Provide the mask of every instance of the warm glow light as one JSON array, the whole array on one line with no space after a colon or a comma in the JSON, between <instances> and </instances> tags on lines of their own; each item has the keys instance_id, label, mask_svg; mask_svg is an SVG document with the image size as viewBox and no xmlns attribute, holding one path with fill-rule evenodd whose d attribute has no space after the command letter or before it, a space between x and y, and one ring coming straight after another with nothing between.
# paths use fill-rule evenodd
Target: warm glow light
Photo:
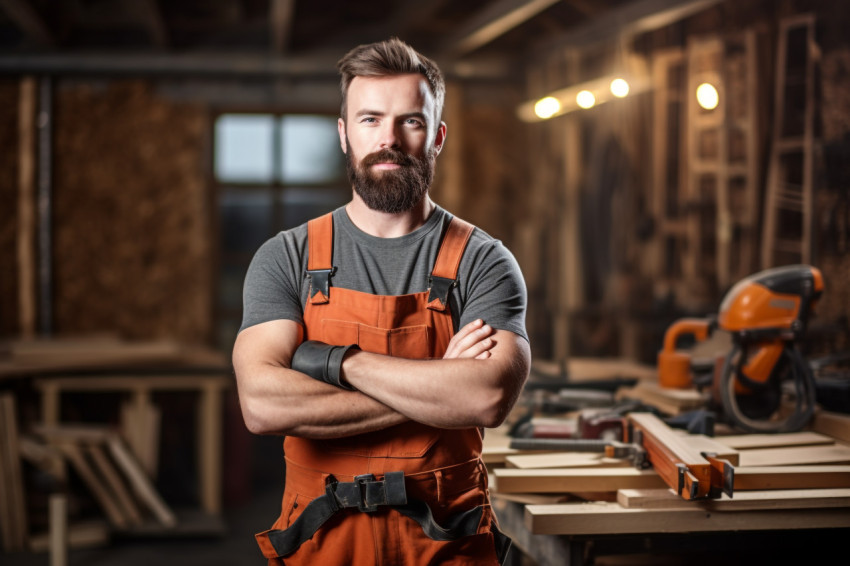
<instances>
[{"instance_id":1,"label":"warm glow light","mask_svg":"<svg viewBox=\"0 0 850 566\"><path fill-rule=\"evenodd\" d=\"M714 86L708 83L702 83L697 88L696 93L697 101L701 107L707 110L711 110L717 107L719 100L718 92Z\"/></svg>"},{"instance_id":2,"label":"warm glow light","mask_svg":"<svg viewBox=\"0 0 850 566\"><path fill-rule=\"evenodd\" d=\"M591 92L586 90L581 90L576 96L576 103L582 108L587 109L593 107L596 101L595 96Z\"/></svg>"},{"instance_id":3,"label":"warm glow light","mask_svg":"<svg viewBox=\"0 0 850 566\"><path fill-rule=\"evenodd\" d=\"M629 86L628 82L621 78L616 78L611 82L610 87L611 93L618 98L622 98L628 95L629 91Z\"/></svg>"},{"instance_id":4,"label":"warm glow light","mask_svg":"<svg viewBox=\"0 0 850 566\"><path fill-rule=\"evenodd\" d=\"M545 97L537 102L534 107L534 111L537 116L543 119L549 118L556 114L561 108L560 102L555 97Z\"/></svg>"}]
</instances>

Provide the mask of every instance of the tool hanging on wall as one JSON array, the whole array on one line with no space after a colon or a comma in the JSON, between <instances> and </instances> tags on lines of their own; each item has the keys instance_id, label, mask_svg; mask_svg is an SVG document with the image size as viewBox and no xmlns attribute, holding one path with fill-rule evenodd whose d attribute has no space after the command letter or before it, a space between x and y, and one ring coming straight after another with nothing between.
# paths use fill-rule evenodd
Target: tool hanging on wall
<instances>
[{"instance_id":1,"label":"tool hanging on wall","mask_svg":"<svg viewBox=\"0 0 850 566\"><path fill-rule=\"evenodd\" d=\"M712 382L713 396L729 423L745 431L765 433L798 431L807 424L813 414L816 398L814 378L809 364L800 353L798 346L805 334L809 318L824 287L822 273L814 266L798 264L764 270L741 280L725 296L716 317L683 319L674 323L665 334L664 347L658 356L659 384L663 387L683 389L694 386L694 367L689 353L675 350L679 337L690 334L698 341L704 341L716 330L728 332L732 339L732 347L714 373Z\"/></svg>"}]
</instances>

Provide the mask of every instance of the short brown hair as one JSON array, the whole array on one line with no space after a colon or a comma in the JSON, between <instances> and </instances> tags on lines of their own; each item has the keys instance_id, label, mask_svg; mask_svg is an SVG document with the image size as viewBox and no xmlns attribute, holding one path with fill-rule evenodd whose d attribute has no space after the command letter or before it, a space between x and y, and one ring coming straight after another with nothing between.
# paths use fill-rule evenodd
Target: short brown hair
<instances>
[{"instance_id":1,"label":"short brown hair","mask_svg":"<svg viewBox=\"0 0 850 566\"><path fill-rule=\"evenodd\" d=\"M346 120L347 90L353 79L358 76L369 77L377 77L416 73L422 74L426 79L435 98L436 118L440 119L444 102L446 88L443 76L436 63L419 53L406 43L394 37L388 40L359 46L351 50L338 62L337 67L341 75L341 117Z\"/></svg>"}]
</instances>

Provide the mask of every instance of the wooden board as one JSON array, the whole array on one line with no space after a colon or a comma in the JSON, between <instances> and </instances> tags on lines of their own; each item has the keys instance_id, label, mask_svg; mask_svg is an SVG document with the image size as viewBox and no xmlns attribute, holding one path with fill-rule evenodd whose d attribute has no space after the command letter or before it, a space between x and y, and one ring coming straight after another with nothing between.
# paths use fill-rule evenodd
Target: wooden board
<instances>
[{"instance_id":1,"label":"wooden board","mask_svg":"<svg viewBox=\"0 0 850 566\"><path fill-rule=\"evenodd\" d=\"M601 468L622 467L631 467L631 463L628 459L612 458L606 458L604 454L571 452L555 452L557 453L519 455L507 456L505 462L508 467L523 469L566 468L578 468L597 467Z\"/></svg>"},{"instance_id":2,"label":"wooden board","mask_svg":"<svg viewBox=\"0 0 850 566\"><path fill-rule=\"evenodd\" d=\"M493 470L491 476L493 492L501 493L558 493L615 491L622 488L657 488L666 486L663 481L653 470L639 470L629 467L624 468L602 469L531 469L527 470L504 468Z\"/></svg>"},{"instance_id":3,"label":"wooden board","mask_svg":"<svg viewBox=\"0 0 850 566\"><path fill-rule=\"evenodd\" d=\"M674 416L689 411L704 408L708 401L708 397L694 389L676 389L660 387L657 382L641 382L631 388L620 388L615 395L618 400L625 399L634 399L656 408L663 412Z\"/></svg>"},{"instance_id":4,"label":"wooden board","mask_svg":"<svg viewBox=\"0 0 850 566\"><path fill-rule=\"evenodd\" d=\"M625 509L617 503L603 502L542 505L527 505L525 511L525 526L534 534L595 535L620 534L713 532L720 531L748 531L788 529L850 528L850 512L845 508L816 509L760 510L733 512L707 512L697 505L687 509Z\"/></svg>"},{"instance_id":5,"label":"wooden board","mask_svg":"<svg viewBox=\"0 0 850 566\"><path fill-rule=\"evenodd\" d=\"M3 548L9 551L19 551L25 548L28 535L28 523L23 476L19 447L16 404L14 395L5 393L0 396L0 501L0 523Z\"/></svg>"},{"instance_id":6,"label":"wooden board","mask_svg":"<svg viewBox=\"0 0 850 566\"><path fill-rule=\"evenodd\" d=\"M818 464L841 464L850 463L850 447L839 445L832 445L828 446L811 446L784 448L749 450L741 451L739 467L758 466L776 466Z\"/></svg>"},{"instance_id":7,"label":"wooden board","mask_svg":"<svg viewBox=\"0 0 850 566\"><path fill-rule=\"evenodd\" d=\"M724 436L715 438L718 442L733 449L742 450L796 446L823 445L828 445L836 443L834 439L823 434L812 432L799 432L797 433L759 434L751 434Z\"/></svg>"},{"instance_id":8,"label":"wooden board","mask_svg":"<svg viewBox=\"0 0 850 566\"><path fill-rule=\"evenodd\" d=\"M599 379L600 380L616 378L634 378L647 381L657 380L657 370L652 366L625 359L595 358L582 358L570 357L567 362L567 368L568 380L579 381ZM533 364L534 370L544 375L555 377L560 377L563 369L559 363L546 360L534 359Z\"/></svg>"},{"instance_id":9,"label":"wooden board","mask_svg":"<svg viewBox=\"0 0 850 566\"><path fill-rule=\"evenodd\" d=\"M724 495L719 499L696 501L686 501L669 489L622 489L617 492L617 501L623 508L664 509L689 509L696 505L703 509L714 511L733 511L773 509L791 509L845 507L850 508L850 488L841 488L837 489L807 489L756 491L742 491L734 494L733 498Z\"/></svg>"},{"instance_id":10,"label":"wooden board","mask_svg":"<svg viewBox=\"0 0 850 566\"><path fill-rule=\"evenodd\" d=\"M160 523L165 526L175 526L177 522L176 516L157 492L152 482L145 474L141 466L134 458L130 452L122 443L116 435L111 435L107 443L110 453L119 467L129 480L131 488L139 499L149 508Z\"/></svg>"},{"instance_id":11,"label":"wooden board","mask_svg":"<svg viewBox=\"0 0 850 566\"><path fill-rule=\"evenodd\" d=\"M681 435L685 438L687 443L700 452L709 453L713 453L717 458L728 461L734 466L738 466L740 456L739 451L726 445L722 438L714 438L698 434L685 434Z\"/></svg>"},{"instance_id":12,"label":"wooden board","mask_svg":"<svg viewBox=\"0 0 850 566\"><path fill-rule=\"evenodd\" d=\"M817 411L814 416L810 425L811 430L818 433L824 434L841 441L850 443L850 415L824 411Z\"/></svg>"},{"instance_id":13,"label":"wooden board","mask_svg":"<svg viewBox=\"0 0 850 566\"><path fill-rule=\"evenodd\" d=\"M850 465L810 465L808 466L774 466L742 467L736 468L734 486L735 493L741 490L792 489L823 488L850 488Z\"/></svg>"},{"instance_id":14,"label":"wooden board","mask_svg":"<svg viewBox=\"0 0 850 566\"><path fill-rule=\"evenodd\" d=\"M131 521L125 514L108 485L86 458L81 446L71 442L62 442L58 446L90 491L112 525L124 529L130 526Z\"/></svg>"}]
</instances>

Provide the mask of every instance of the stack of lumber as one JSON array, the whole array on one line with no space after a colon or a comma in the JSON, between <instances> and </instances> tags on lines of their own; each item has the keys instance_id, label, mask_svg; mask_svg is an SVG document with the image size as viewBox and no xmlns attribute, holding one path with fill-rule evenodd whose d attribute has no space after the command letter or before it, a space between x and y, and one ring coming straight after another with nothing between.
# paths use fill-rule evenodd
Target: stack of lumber
<instances>
[{"instance_id":1,"label":"stack of lumber","mask_svg":"<svg viewBox=\"0 0 850 566\"><path fill-rule=\"evenodd\" d=\"M735 467L734 493L732 498L685 500L668 487L653 469L637 470L628 461L605 458L602 454L521 452L508 448L509 439L503 435L489 433L485 440L485 459L490 469L491 490L496 500L515 502L524 505L524 528L533 534L597 535L817 528L850 528L850 415L820 412L812 422L811 430L796 433L765 435L726 435L712 438L680 432L690 444L729 460Z\"/></svg>"},{"instance_id":2,"label":"stack of lumber","mask_svg":"<svg viewBox=\"0 0 850 566\"><path fill-rule=\"evenodd\" d=\"M70 466L85 485L113 528L119 530L128 530L143 525L150 517L165 527L175 527L177 520L173 512L161 497L141 464L128 448L118 434L107 427L94 425L64 426L51 427L39 426L34 428L36 435L46 443L46 448L60 455ZM24 442L32 448L39 445L37 438L25 438Z\"/></svg>"}]
</instances>

